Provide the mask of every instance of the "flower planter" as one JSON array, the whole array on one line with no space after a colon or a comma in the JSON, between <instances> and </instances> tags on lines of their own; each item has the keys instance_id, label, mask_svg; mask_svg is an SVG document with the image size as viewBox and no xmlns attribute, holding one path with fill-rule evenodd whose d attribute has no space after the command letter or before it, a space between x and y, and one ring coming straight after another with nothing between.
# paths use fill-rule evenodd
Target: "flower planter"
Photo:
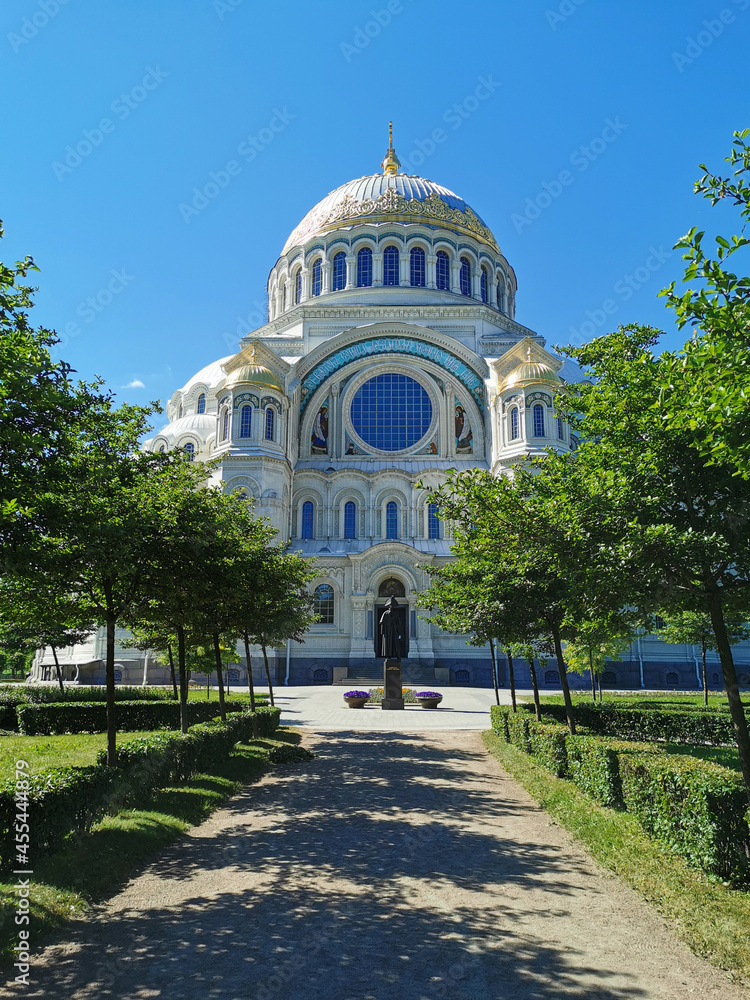
<instances>
[{"instance_id":1,"label":"flower planter","mask_svg":"<svg viewBox=\"0 0 750 1000\"><path fill-rule=\"evenodd\" d=\"M359 709L363 708L369 699L369 693L358 691L356 692L348 692L344 694L344 699L349 708L355 708Z\"/></svg>"},{"instance_id":2,"label":"flower planter","mask_svg":"<svg viewBox=\"0 0 750 1000\"><path fill-rule=\"evenodd\" d=\"M426 709L436 709L443 699L442 695L436 692L416 692L416 699L420 706Z\"/></svg>"}]
</instances>

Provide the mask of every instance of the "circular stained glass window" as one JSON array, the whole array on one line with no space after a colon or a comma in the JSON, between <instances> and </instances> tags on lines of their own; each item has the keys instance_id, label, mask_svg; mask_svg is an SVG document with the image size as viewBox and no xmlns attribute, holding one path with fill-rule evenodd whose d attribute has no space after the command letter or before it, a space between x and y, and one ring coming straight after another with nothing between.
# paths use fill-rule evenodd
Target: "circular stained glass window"
<instances>
[{"instance_id":1,"label":"circular stained glass window","mask_svg":"<svg viewBox=\"0 0 750 1000\"><path fill-rule=\"evenodd\" d=\"M370 379L357 390L351 403L350 414L353 427L361 439L372 448L383 451L399 451L412 447L428 432L432 418L432 405L428 392L415 380L402 374L381 374Z\"/></svg>"}]
</instances>

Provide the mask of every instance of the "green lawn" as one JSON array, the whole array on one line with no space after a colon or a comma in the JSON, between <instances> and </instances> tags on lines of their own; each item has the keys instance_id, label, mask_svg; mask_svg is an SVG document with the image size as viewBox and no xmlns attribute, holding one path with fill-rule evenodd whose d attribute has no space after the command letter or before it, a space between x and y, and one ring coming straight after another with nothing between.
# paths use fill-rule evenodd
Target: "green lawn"
<instances>
[{"instance_id":1,"label":"green lawn","mask_svg":"<svg viewBox=\"0 0 750 1000\"><path fill-rule=\"evenodd\" d=\"M94 765L99 750L106 748L107 737L105 732L98 734L66 734L60 735L26 736L16 734L0 737L0 783L15 776L15 767L17 759L24 759L29 765L29 771L33 774L51 767ZM121 733L118 738L119 742L149 734L141 732Z\"/></svg>"},{"instance_id":2,"label":"green lawn","mask_svg":"<svg viewBox=\"0 0 750 1000\"><path fill-rule=\"evenodd\" d=\"M484 740L489 750L555 820L574 835L600 863L616 873L668 919L676 935L684 940L692 950L747 985L750 980L750 892L723 884L692 868L648 836L633 817L627 813L599 806L568 781L556 778L539 766L533 759L491 733L484 733ZM723 748L700 748L701 752L714 752Z\"/></svg>"},{"instance_id":3,"label":"green lawn","mask_svg":"<svg viewBox=\"0 0 750 1000\"><path fill-rule=\"evenodd\" d=\"M191 827L201 822L229 796L261 775L268 766L267 750L279 744L299 744L299 735L285 728L273 737L239 745L228 759L208 772L195 775L182 786L160 790L143 809L126 811L105 819L93 828L90 834L77 838L71 837L60 852L35 860L30 899L31 923L29 927L35 950L43 945L43 935L117 892L138 867L157 851L178 838ZM11 883L0 883L0 962L9 960L17 931L12 918L18 899Z\"/></svg>"}]
</instances>

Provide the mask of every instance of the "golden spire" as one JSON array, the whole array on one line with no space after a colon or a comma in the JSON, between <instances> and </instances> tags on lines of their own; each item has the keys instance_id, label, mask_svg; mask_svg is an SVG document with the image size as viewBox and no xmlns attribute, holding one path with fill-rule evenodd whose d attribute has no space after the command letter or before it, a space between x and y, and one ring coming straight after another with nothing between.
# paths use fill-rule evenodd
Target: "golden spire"
<instances>
[{"instance_id":1,"label":"golden spire","mask_svg":"<svg viewBox=\"0 0 750 1000\"><path fill-rule=\"evenodd\" d=\"M249 354L248 362L251 364L257 364L256 353L256 349L254 343L251 347L250 356Z\"/></svg>"},{"instance_id":2,"label":"golden spire","mask_svg":"<svg viewBox=\"0 0 750 1000\"><path fill-rule=\"evenodd\" d=\"M393 147L392 128L392 122L389 122L389 146L381 166L386 175L397 175L398 169L401 165Z\"/></svg>"}]
</instances>

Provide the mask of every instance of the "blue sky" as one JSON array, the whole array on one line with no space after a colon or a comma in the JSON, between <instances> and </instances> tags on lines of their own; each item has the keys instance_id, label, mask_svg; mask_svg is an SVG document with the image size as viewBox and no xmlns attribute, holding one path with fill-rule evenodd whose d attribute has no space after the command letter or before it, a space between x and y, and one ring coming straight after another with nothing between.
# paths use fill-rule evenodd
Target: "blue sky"
<instances>
[{"instance_id":1,"label":"blue sky","mask_svg":"<svg viewBox=\"0 0 750 1000\"><path fill-rule=\"evenodd\" d=\"M0 11L0 69L5 125L0 155L0 215L6 228L0 259L33 255L41 268L35 322L56 328L64 340L59 351L85 379L99 373L121 398L136 402L165 398L208 362L234 352L237 339L264 321L266 279L290 231L316 202L344 181L379 170L392 118L397 154L420 174L455 190L488 222L518 277L517 319L555 343L586 339L621 322L640 321L665 329L668 347L683 342L656 292L682 270L672 244L692 225L727 234L738 231L733 211L713 208L691 192L700 161L720 170L734 130L750 125L750 0L666 3L593 0L472 0L462 5L444 0L324 0L317 4L231 0L6 0ZM217 197L193 200L214 177Z\"/></svg>"}]
</instances>

